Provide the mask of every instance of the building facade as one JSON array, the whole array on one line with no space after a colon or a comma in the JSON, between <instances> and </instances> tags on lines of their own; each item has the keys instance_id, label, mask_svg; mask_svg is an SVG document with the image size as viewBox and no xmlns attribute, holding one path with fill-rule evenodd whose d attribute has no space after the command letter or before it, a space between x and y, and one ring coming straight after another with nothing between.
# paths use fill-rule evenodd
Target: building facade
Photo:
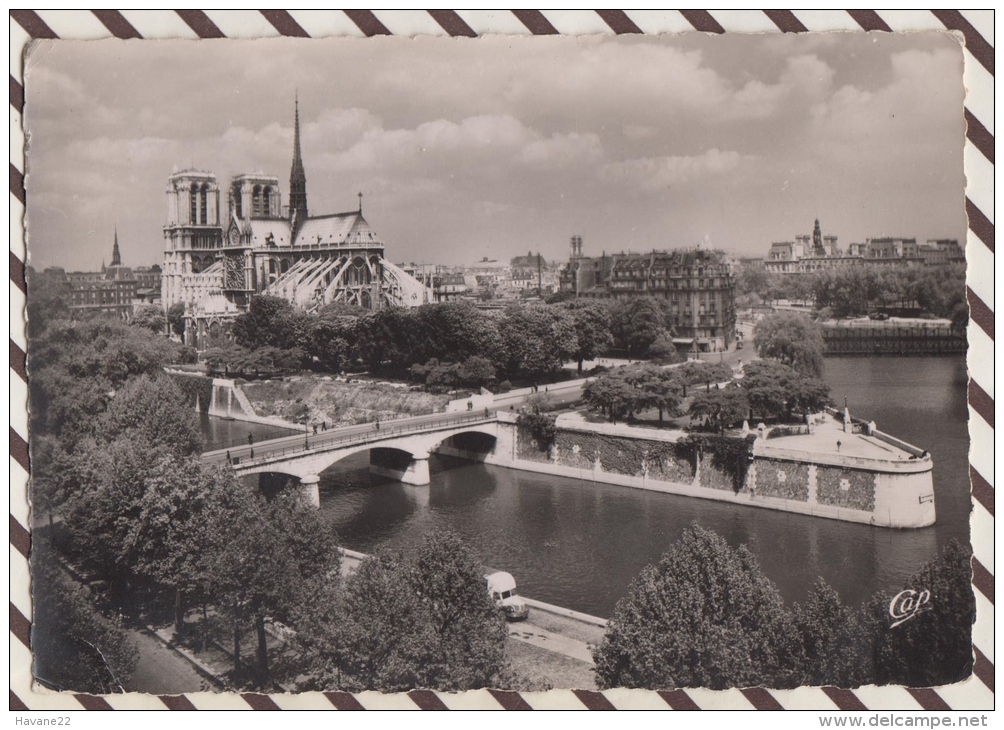
<instances>
[{"instance_id":1,"label":"building facade","mask_svg":"<svg viewBox=\"0 0 1004 730\"><path fill-rule=\"evenodd\" d=\"M583 297L623 301L642 296L649 296L669 301L676 344L683 350L720 351L728 349L734 341L736 329L735 278L732 262L724 252L700 249L685 249L639 253L604 254L599 257L583 257L581 237L573 236L571 244L572 259L562 272L562 290Z\"/></svg>"},{"instance_id":2,"label":"building facade","mask_svg":"<svg viewBox=\"0 0 1004 730\"><path fill-rule=\"evenodd\" d=\"M298 101L295 110L294 146L290 177L289 205L283 206L278 178L260 173L236 174L223 191L212 172L188 170L171 174L167 188L167 221L164 227L165 253L162 280L162 303L165 309L180 303L186 308L186 342L201 350L227 331L232 320L247 310L253 297L263 293L284 298L298 307L311 310L336 301L373 310L390 305L417 306L433 300L433 290L384 258L384 244L363 216L361 192L358 210L328 215L312 215L307 204L306 175L301 153Z\"/></svg>"},{"instance_id":3,"label":"building facade","mask_svg":"<svg viewBox=\"0 0 1004 730\"><path fill-rule=\"evenodd\" d=\"M69 307L71 311L99 313L129 319L137 305L158 301L160 294L160 266L130 268L123 265L116 230L114 236L111 265L102 264L101 270L93 272L67 272L59 267L45 270L64 279L69 286ZM152 295L156 287L156 298Z\"/></svg>"},{"instance_id":4,"label":"building facade","mask_svg":"<svg viewBox=\"0 0 1004 730\"><path fill-rule=\"evenodd\" d=\"M869 238L863 243L850 243L845 254L837 244L837 236L822 236L819 221L815 220L813 236L803 235L796 236L795 241L773 242L763 265L766 271L782 274L804 274L829 268L858 265L881 266L898 266L907 265L942 266L965 262L964 250L955 239L931 239L920 245L915 238L883 237Z\"/></svg>"}]
</instances>

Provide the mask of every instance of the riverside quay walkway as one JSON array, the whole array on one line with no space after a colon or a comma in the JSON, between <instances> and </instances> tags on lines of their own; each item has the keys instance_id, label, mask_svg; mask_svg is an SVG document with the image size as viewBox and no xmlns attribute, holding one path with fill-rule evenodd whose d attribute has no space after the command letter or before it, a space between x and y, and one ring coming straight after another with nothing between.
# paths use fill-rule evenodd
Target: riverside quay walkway
<instances>
[{"instance_id":1,"label":"riverside quay walkway","mask_svg":"<svg viewBox=\"0 0 1004 730\"><path fill-rule=\"evenodd\" d=\"M313 432L313 427L303 433L203 453L203 464L227 464L239 475L274 473L298 477L307 498L319 507L318 474L336 462L356 452L370 451L370 471L413 485L430 484L429 454L448 442L450 453L481 461L494 448L497 435L497 415L487 409L473 412L425 415Z\"/></svg>"}]
</instances>

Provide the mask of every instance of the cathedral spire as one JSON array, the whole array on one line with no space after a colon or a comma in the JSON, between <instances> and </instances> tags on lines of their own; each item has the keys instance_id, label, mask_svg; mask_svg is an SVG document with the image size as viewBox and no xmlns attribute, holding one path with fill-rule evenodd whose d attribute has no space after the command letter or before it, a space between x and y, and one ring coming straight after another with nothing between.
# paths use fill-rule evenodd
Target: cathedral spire
<instances>
[{"instance_id":1,"label":"cathedral spire","mask_svg":"<svg viewBox=\"0 0 1004 730\"><path fill-rule=\"evenodd\" d=\"M119 246L117 234L117 227L116 225L114 236L114 241L111 265L114 266L121 266L121 259Z\"/></svg>"},{"instance_id":2,"label":"cathedral spire","mask_svg":"<svg viewBox=\"0 0 1004 730\"><path fill-rule=\"evenodd\" d=\"M290 195L289 200L290 216L298 223L306 219L307 213L306 179L301 154L300 131L298 104L298 93L295 102L294 144L293 157L290 176Z\"/></svg>"}]
</instances>

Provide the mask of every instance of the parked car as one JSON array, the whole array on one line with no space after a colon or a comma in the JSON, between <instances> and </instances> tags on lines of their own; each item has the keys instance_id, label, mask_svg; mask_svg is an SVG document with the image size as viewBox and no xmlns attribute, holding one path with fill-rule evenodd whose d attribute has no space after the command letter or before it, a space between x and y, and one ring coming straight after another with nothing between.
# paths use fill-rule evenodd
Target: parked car
<instances>
[{"instance_id":1,"label":"parked car","mask_svg":"<svg viewBox=\"0 0 1004 730\"><path fill-rule=\"evenodd\" d=\"M516 592L516 583L514 577L509 573L501 571L486 575L486 579L488 590L496 605L505 615L508 620L522 620L527 618L529 609L525 602Z\"/></svg>"}]
</instances>

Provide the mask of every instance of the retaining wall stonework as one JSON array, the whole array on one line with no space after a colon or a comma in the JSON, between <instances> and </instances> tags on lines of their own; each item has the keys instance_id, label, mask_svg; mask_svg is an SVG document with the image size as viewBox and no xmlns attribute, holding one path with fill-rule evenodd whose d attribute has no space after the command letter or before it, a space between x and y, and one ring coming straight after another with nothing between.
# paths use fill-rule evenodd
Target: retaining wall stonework
<instances>
[{"instance_id":1,"label":"retaining wall stonework","mask_svg":"<svg viewBox=\"0 0 1004 730\"><path fill-rule=\"evenodd\" d=\"M807 464L762 458L756 458L756 492L757 496L773 497L802 502L807 502L809 497L809 468Z\"/></svg>"},{"instance_id":2,"label":"retaining wall stonework","mask_svg":"<svg viewBox=\"0 0 1004 730\"><path fill-rule=\"evenodd\" d=\"M816 466L817 490L817 501L821 504L868 511L875 510L876 479L874 473L826 466Z\"/></svg>"},{"instance_id":3,"label":"retaining wall stonework","mask_svg":"<svg viewBox=\"0 0 1004 730\"><path fill-rule=\"evenodd\" d=\"M777 455L757 453L768 449L758 440L748 472L742 468L731 474L734 459L742 456L727 444L718 449L714 443L675 442L664 432L636 428L629 435L590 431L591 424L578 424L571 428L558 428L553 446L544 451L527 429L519 429L512 420L499 417L499 439L494 450L485 455L485 462L505 467L574 478L586 484L599 482L858 523L905 528L925 527L936 522L931 462L873 459L774 449ZM695 448L700 449L700 462L695 473ZM745 480L737 489L736 480L745 474Z\"/></svg>"},{"instance_id":4,"label":"retaining wall stonework","mask_svg":"<svg viewBox=\"0 0 1004 730\"><path fill-rule=\"evenodd\" d=\"M662 481L689 483L693 481L692 447L665 442L649 441L581 431L559 430L552 453L554 463L582 469L592 469L598 457L602 469L606 472L639 477L644 476Z\"/></svg>"}]
</instances>

